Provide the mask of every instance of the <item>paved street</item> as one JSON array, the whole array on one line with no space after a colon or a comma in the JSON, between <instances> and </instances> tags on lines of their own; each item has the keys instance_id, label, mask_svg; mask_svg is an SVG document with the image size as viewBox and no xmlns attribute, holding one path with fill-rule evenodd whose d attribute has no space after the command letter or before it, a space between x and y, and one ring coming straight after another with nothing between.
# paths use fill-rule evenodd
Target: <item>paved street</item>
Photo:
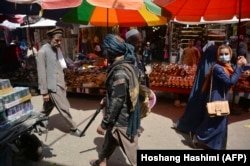
<instances>
[{"instance_id":1,"label":"paved street","mask_svg":"<svg viewBox=\"0 0 250 166\"><path fill-rule=\"evenodd\" d=\"M103 136L97 134L96 129L100 122L102 117L101 112L95 119L86 132L85 136L80 138L72 136L68 134L69 130L61 116L58 115L58 111L54 110L50 116L49 122L47 140L45 140L46 135L45 134L38 136L44 145L44 159L39 162L29 162L25 161L19 162L19 164L45 166L49 165L72 166L89 166L89 160L97 158L97 153L101 148L103 140ZM175 122L183 113L186 107L175 107L174 104L173 95L168 93L157 92L157 103L152 112L149 116L142 120L142 125L145 130L144 131L139 139L139 145L140 149L156 149L175 150L177 149L192 150L190 141L187 135L179 133L172 129L171 128L173 121ZM230 115L229 118L228 149L250 149L250 112L243 112L239 115ZM71 111L73 118L76 122L81 130L83 130L94 113L98 105L101 98L100 96L76 95L69 94L69 98L71 105ZM124 166L129 165L127 159L118 147L108 162L109 166ZM41 96L32 96L32 102L36 109L40 111L42 104L42 100Z\"/></svg>"}]
</instances>

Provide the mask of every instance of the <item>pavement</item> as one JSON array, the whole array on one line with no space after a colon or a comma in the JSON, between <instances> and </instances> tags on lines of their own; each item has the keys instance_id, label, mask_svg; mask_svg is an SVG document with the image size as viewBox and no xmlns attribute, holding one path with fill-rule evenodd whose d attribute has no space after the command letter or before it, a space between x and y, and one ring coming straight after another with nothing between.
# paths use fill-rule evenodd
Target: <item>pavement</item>
<instances>
[{"instance_id":1,"label":"pavement","mask_svg":"<svg viewBox=\"0 0 250 166\"><path fill-rule=\"evenodd\" d=\"M102 113L99 113L98 115L88 128L83 137L76 137L69 134L69 129L66 124L55 108L49 118L48 133L37 137L43 142L44 150L44 157L40 162L20 161L15 165L54 166L90 166L89 161L92 159L96 159L103 143L103 136L97 134L96 129L100 123L102 118ZM185 106L179 107L174 107L174 95L170 93L156 92L157 98L157 102L150 115L141 121L144 131L139 139L139 149L170 150L194 150L191 143L188 135L178 132L170 127L178 119L179 119L185 110ZM228 132L228 140L227 149L240 150L250 150L250 112L246 112L242 111L241 114L229 116ZM72 107L70 111L80 130L84 129L97 109L102 96L98 96L78 94L69 94L68 97ZM128 166L129 163L122 151L118 147L108 162L108 166ZM32 103L36 110L41 110L42 104L42 96L32 96Z\"/></svg>"}]
</instances>

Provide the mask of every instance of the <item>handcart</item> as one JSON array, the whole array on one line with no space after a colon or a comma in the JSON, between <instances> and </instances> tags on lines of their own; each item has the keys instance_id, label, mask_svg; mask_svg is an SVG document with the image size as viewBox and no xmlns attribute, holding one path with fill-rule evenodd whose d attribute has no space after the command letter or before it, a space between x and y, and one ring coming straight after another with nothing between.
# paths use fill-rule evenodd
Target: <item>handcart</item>
<instances>
[{"instance_id":1,"label":"handcart","mask_svg":"<svg viewBox=\"0 0 250 166\"><path fill-rule=\"evenodd\" d=\"M42 159L43 157L43 147L41 142L37 136L35 134L36 132L39 136L40 135L45 132L46 128L46 125L48 121L48 117L43 117L41 113L35 111L31 111L31 112L25 115L24 115L13 122L9 123L7 123L4 125L0 125L0 165L12 165L12 159L16 156L24 157L25 158L29 160L38 161Z\"/></svg>"}]
</instances>

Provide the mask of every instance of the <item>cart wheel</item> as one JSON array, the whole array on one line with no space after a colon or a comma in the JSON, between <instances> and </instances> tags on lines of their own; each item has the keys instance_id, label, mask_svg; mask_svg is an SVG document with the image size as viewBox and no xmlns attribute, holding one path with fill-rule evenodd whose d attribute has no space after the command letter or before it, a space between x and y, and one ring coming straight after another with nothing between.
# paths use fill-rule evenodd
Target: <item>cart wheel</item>
<instances>
[{"instance_id":1,"label":"cart wheel","mask_svg":"<svg viewBox=\"0 0 250 166\"><path fill-rule=\"evenodd\" d=\"M39 139L38 139L36 135L32 134L33 135L28 134L24 134L20 136L20 139L21 147L23 150L25 157L30 160L37 161L41 160L43 157L43 149L42 144Z\"/></svg>"}]
</instances>

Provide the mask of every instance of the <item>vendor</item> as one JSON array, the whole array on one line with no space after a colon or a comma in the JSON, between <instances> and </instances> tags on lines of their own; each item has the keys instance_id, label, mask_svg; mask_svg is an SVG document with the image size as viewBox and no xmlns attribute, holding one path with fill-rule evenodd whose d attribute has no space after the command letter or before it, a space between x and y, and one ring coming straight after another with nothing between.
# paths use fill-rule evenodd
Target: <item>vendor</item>
<instances>
[{"instance_id":1,"label":"vendor","mask_svg":"<svg viewBox=\"0 0 250 166\"><path fill-rule=\"evenodd\" d=\"M28 41L28 46L26 56L27 58L31 57L35 57L37 54L37 50L30 41L29 43Z\"/></svg>"},{"instance_id":2,"label":"vendor","mask_svg":"<svg viewBox=\"0 0 250 166\"><path fill-rule=\"evenodd\" d=\"M91 52L91 42L89 38L89 33L87 29L83 28L80 32L80 39L81 43L80 45L81 53L86 55L87 54Z\"/></svg>"},{"instance_id":3,"label":"vendor","mask_svg":"<svg viewBox=\"0 0 250 166\"><path fill-rule=\"evenodd\" d=\"M93 53L94 53L99 56L103 55L102 54L102 51L100 42L98 37L96 36L95 35L92 46L93 48Z\"/></svg>"},{"instance_id":4,"label":"vendor","mask_svg":"<svg viewBox=\"0 0 250 166\"><path fill-rule=\"evenodd\" d=\"M194 46L194 41L192 38L190 41L189 39L188 47L186 47L183 51L183 53L181 57L181 64L190 66L197 65L200 59L201 55L200 56L200 51L195 47Z\"/></svg>"}]
</instances>

